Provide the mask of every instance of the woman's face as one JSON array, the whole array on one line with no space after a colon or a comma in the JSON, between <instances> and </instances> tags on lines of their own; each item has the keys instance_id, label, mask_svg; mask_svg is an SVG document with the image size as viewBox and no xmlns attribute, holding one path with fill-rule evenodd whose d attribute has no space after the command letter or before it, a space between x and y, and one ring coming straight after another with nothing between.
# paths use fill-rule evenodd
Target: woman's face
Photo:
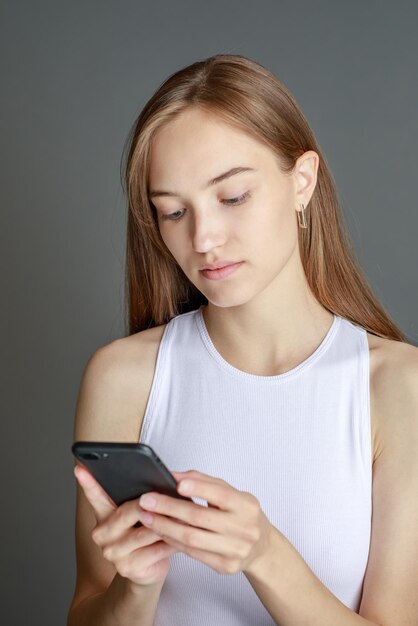
<instances>
[{"instance_id":1,"label":"woman's face","mask_svg":"<svg viewBox=\"0 0 418 626\"><path fill-rule=\"evenodd\" d=\"M253 298L266 289L272 289L289 261L299 253L297 216L295 210L299 202L308 203L315 184L313 173L312 159L306 159L298 174L285 175L280 171L273 152L238 129L232 127L219 118L197 109L192 109L185 112L158 132L152 142L149 187L149 197L156 209L161 237L186 276L212 304L222 307L237 306ZM220 261L243 262L232 274L220 280L210 280L201 271L203 265ZM215 184L208 185L209 181L232 169L238 167L251 169L234 174ZM170 192L170 194L154 195L156 191Z\"/></svg>"}]
</instances>

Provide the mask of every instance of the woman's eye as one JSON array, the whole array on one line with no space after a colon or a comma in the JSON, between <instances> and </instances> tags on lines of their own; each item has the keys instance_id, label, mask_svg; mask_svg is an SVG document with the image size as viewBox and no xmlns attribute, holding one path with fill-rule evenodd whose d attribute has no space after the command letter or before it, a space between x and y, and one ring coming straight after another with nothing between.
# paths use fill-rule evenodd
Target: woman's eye
<instances>
[{"instance_id":1,"label":"woman's eye","mask_svg":"<svg viewBox=\"0 0 418 626\"><path fill-rule=\"evenodd\" d=\"M237 205L242 203L251 195L248 191L243 194L235 198L225 199L220 201L228 205ZM179 221L183 215L182 213L179 217L174 217L181 212L181 209L170 214L164 215L164 213L161 217L162 220ZM185 209L182 210L185 211Z\"/></svg>"},{"instance_id":2,"label":"woman's eye","mask_svg":"<svg viewBox=\"0 0 418 626\"><path fill-rule=\"evenodd\" d=\"M233 204L233 205L237 204L241 204L250 194L248 191L243 194L242 195L235 198L227 199L222 201L228 204Z\"/></svg>"},{"instance_id":3,"label":"woman's eye","mask_svg":"<svg viewBox=\"0 0 418 626\"><path fill-rule=\"evenodd\" d=\"M167 215L163 214L162 213L161 218L163 221L166 220L178 221L180 218L173 217L180 212L179 210L175 212Z\"/></svg>"}]
</instances>

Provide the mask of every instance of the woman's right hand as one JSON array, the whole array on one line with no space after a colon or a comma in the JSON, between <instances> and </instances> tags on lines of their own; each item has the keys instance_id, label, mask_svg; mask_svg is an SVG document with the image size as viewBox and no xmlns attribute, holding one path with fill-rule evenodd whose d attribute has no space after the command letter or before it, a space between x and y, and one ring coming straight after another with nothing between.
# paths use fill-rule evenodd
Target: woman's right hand
<instances>
[{"instance_id":1,"label":"woman's right hand","mask_svg":"<svg viewBox=\"0 0 418 626\"><path fill-rule=\"evenodd\" d=\"M139 499L131 500L117 507L92 475L84 466L78 464L75 468L75 476L86 497L93 508L96 516L97 524L92 532L92 539L101 548L104 558L112 563L121 576L140 586L162 585L169 571L170 561L169 557L178 550L162 540L160 536L145 526L133 527L138 520L138 513L144 511L139 504Z\"/></svg>"}]
</instances>

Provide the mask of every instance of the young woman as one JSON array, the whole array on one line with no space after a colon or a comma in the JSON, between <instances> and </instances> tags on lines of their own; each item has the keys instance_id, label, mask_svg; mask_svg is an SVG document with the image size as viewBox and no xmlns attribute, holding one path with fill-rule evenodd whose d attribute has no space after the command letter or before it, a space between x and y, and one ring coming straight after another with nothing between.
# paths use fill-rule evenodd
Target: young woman
<instances>
[{"instance_id":1,"label":"young woman","mask_svg":"<svg viewBox=\"0 0 418 626\"><path fill-rule=\"evenodd\" d=\"M278 79L258 63L239 55L218 55L179 70L162 84L138 116L130 140L125 175L129 206L127 252L128 334L97 350L86 365L78 398L75 425L75 440L144 442L153 448L179 481L179 492L194 498L192 503L153 492L154 505L143 498L116 507L84 467L77 466L77 582L68 622L70 626L119 625L158 626L233 625L410 626L418 622L418 433L418 348L410 345L369 288L356 261L330 171L308 124L291 94Z\"/></svg>"}]
</instances>

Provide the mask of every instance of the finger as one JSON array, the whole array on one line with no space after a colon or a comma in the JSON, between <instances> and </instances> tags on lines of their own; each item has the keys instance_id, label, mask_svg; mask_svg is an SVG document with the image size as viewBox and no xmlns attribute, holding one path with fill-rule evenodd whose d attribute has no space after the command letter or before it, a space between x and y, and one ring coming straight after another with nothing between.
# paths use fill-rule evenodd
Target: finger
<instances>
[{"instance_id":1,"label":"finger","mask_svg":"<svg viewBox=\"0 0 418 626\"><path fill-rule=\"evenodd\" d=\"M196 497L207 501L210 506L226 511L234 511L241 502L242 493L221 479L214 479L211 476L209 480L203 479L199 475L190 473L190 474L181 479L177 485L177 490L179 494L186 496L190 498Z\"/></svg>"},{"instance_id":2,"label":"finger","mask_svg":"<svg viewBox=\"0 0 418 626\"><path fill-rule=\"evenodd\" d=\"M93 539L98 545L102 545L115 542L125 535L128 530L132 529L136 522L140 521L140 515L146 511L139 505L139 501L135 498L122 504L113 510L93 531Z\"/></svg>"},{"instance_id":3,"label":"finger","mask_svg":"<svg viewBox=\"0 0 418 626\"><path fill-rule=\"evenodd\" d=\"M214 531L219 530L224 520L224 513L213 507L209 508L196 503L187 501L161 494L151 494L156 496L157 505L151 508L144 504L143 509L153 514L157 513L157 516L153 515L154 521L151 527L157 532L159 532L158 522L162 516L169 518L177 523L203 528ZM151 526L142 513L139 518L144 525Z\"/></svg>"},{"instance_id":4,"label":"finger","mask_svg":"<svg viewBox=\"0 0 418 626\"><path fill-rule=\"evenodd\" d=\"M112 543L107 544L103 550L103 554L106 559L113 561L119 560L124 558L132 552L151 545L156 545L160 543L168 545L162 538L150 529L143 526L139 529L132 529L120 538Z\"/></svg>"},{"instance_id":5,"label":"finger","mask_svg":"<svg viewBox=\"0 0 418 626\"><path fill-rule=\"evenodd\" d=\"M171 471L171 472L175 477L178 476L178 480L189 478L194 478L204 480L208 482L212 482L218 484L224 484L224 485L228 484L226 481L220 478L194 470L188 470L183 472Z\"/></svg>"},{"instance_id":6,"label":"finger","mask_svg":"<svg viewBox=\"0 0 418 626\"><path fill-rule=\"evenodd\" d=\"M188 470L183 472L171 471L177 481L177 491L178 489L179 483L187 479L191 480L193 479L202 480L214 484L222 485L230 487L229 483L222 479L196 470Z\"/></svg>"},{"instance_id":7,"label":"finger","mask_svg":"<svg viewBox=\"0 0 418 626\"><path fill-rule=\"evenodd\" d=\"M183 525L178 523L170 517L159 515L154 517L153 526L158 533L166 543L174 546L180 551L185 552L189 554L191 549L196 549L202 555L206 552L216 553L220 555L231 556L239 554L245 541L237 536L237 526L229 520L223 522L223 533L214 532L208 529L210 524L206 523L192 526Z\"/></svg>"},{"instance_id":8,"label":"finger","mask_svg":"<svg viewBox=\"0 0 418 626\"><path fill-rule=\"evenodd\" d=\"M107 518L117 506L115 504L88 470L83 465L76 465L74 469L74 473L79 484L83 490L87 499L93 508L97 519L99 522Z\"/></svg>"},{"instance_id":9,"label":"finger","mask_svg":"<svg viewBox=\"0 0 418 626\"><path fill-rule=\"evenodd\" d=\"M179 551L175 546L170 546L161 541L157 544L137 549L126 556L124 560L129 564L129 571L135 569L133 563L138 563L141 570L145 572L156 563Z\"/></svg>"}]
</instances>

